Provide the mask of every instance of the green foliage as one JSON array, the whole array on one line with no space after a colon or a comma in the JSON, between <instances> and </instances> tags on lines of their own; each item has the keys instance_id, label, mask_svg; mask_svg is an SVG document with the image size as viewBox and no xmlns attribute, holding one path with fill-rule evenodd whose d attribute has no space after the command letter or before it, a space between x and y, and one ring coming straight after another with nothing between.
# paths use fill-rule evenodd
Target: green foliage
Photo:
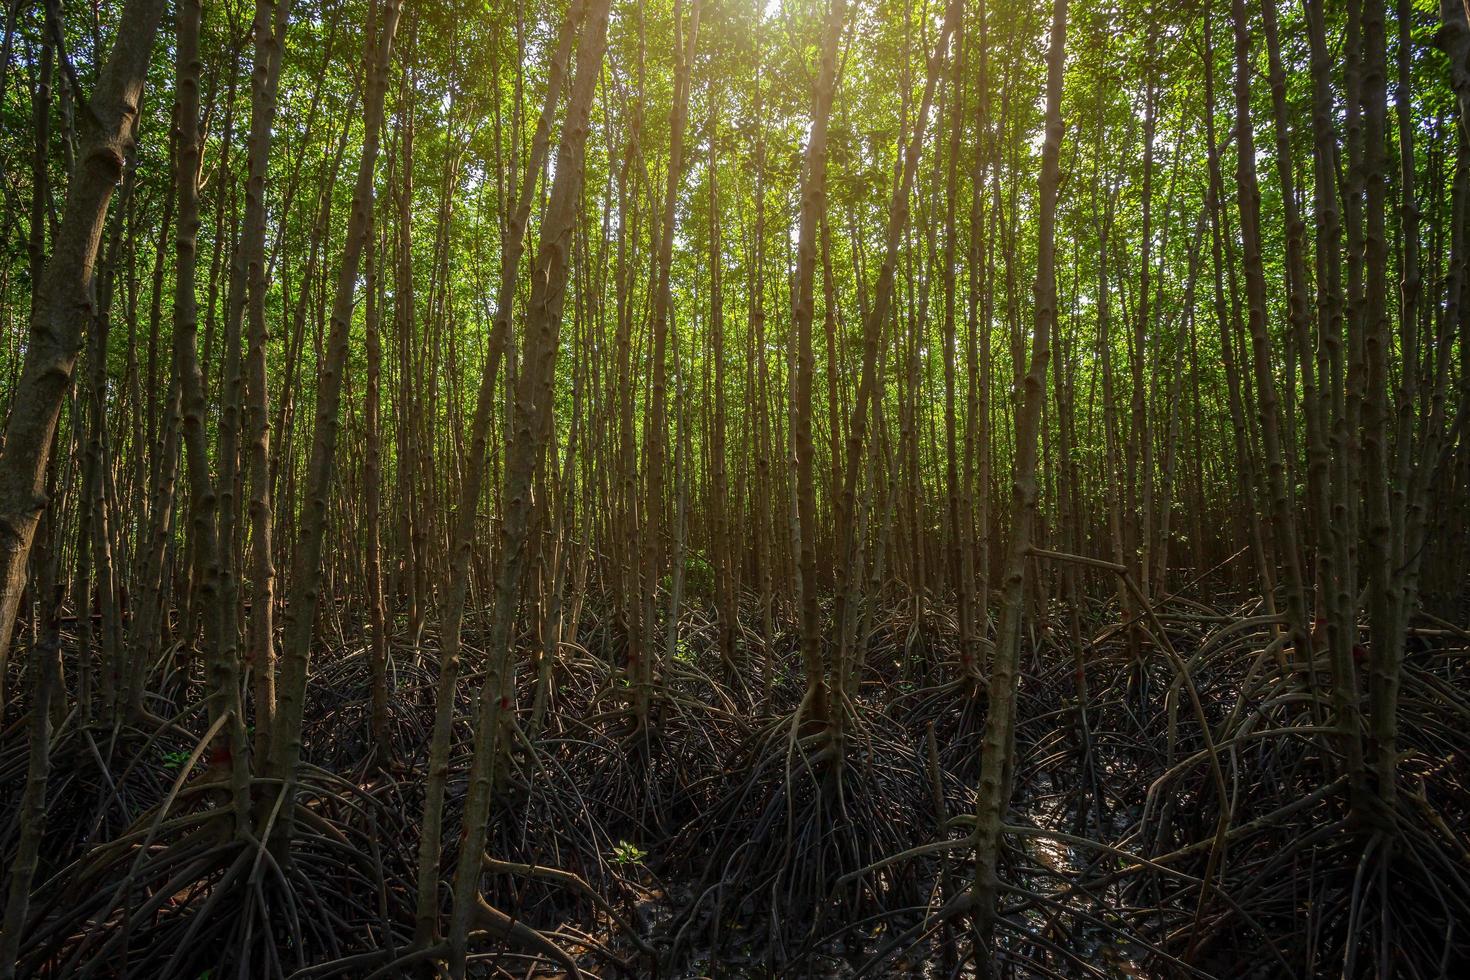
<instances>
[{"instance_id":1,"label":"green foliage","mask_svg":"<svg viewBox=\"0 0 1470 980\"><path fill-rule=\"evenodd\" d=\"M609 859L612 864L622 867L629 867L640 864L647 858L647 852L635 844L625 840L620 840L614 847Z\"/></svg>"},{"instance_id":2,"label":"green foliage","mask_svg":"<svg viewBox=\"0 0 1470 980\"><path fill-rule=\"evenodd\" d=\"M188 751L179 750L166 752L162 754L162 763L165 768L177 770L184 766L188 761L191 755Z\"/></svg>"},{"instance_id":3,"label":"green foliage","mask_svg":"<svg viewBox=\"0 0 1470 980\"><path fill-rule=\"evenodd\" d=\"M701 555L690 554L685 560L685 591L690 598L708 599L714 595L715 576L713 567L709 561Z\"/></svg>"}]
</instances>

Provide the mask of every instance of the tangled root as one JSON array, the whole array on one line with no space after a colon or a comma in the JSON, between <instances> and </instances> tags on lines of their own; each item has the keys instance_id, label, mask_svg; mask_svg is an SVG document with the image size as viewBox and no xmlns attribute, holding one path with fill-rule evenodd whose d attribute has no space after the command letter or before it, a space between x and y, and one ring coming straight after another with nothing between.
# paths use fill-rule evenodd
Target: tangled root
<instances>
[{"instance_id":1,"label":"tangled root","mask_svg":"<svg viewBox=\"0 0 1470 980\"><path fill-rule=\"evenodd\" d=\"M342 956L343 949L392 946L406 941L394 924L408 920L386 869L403 855L384 856L382 842L404 838L390 811L337 780L314 773L298 789L295 830L287 850L279 855L249 832L238 832L233 808L211 805L223 783L207 778L188 785L107 844L92 849L58 874L59 886L40 890L50 898L35 905L20 961L32 975L194 978L209 970L214 976L283 977L321 958Z\"/></svg>"},{"instance_id":2,"label":"tangled root","mask_svg":"<svg viewBox=\"0 0 1470 980\"><path fill-rule=\"evenodd\" d=\"M759 924L768 969L787 969L808 956L822 954L814 945L832 916L854 921L892 907L917 905L924 886L918 876L880 872L846 881L850 873L867 867L883 855L911 846L936 826L928 777L921 755L907 744L903 731L880 717L861 727L851 720L840 737L825 729L802 735L796 720L800 715L773 723L747 740L730 771L743 773L673 841L664 860L670 864L704 860L703 872L670 927L666 942L669 961L678 962L698 936L709 940L716 956L740 935L726 933L728 919Z\"/></svg>"}]
</instances>

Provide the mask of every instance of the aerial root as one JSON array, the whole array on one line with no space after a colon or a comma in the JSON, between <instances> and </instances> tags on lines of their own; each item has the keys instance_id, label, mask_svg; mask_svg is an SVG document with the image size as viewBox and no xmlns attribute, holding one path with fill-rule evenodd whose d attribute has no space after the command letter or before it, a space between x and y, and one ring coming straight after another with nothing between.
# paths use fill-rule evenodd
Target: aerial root
<instances>
[{"instance_id":1,"label":"aerial root","mask_svg":"<svg viewBox=\"0 0 1470 980\"><path fill-rule=\"evenodd\" d=\"M300 788L313 804L296 803L297 828L288 851L278 854L250 829L239 828L233 808L209 806L207 800L221 783L206 779L182 788L117 839L80 856L55 876L59 886L33 908L20 961L24 971L82 977L117 974L119 962L127 975L193 980L206 970L282 978L320 958L339 959L345 946L393 948L406 940L394 932L393 921L408 921L406 910L393 908L394 897L378 849L367 842L371 831L352 819L356 811L330 790L313 783ZM172 806L203 806L170 817ZM266 793L271 787L256 781L251 787ZM289 948L293 961L280 958Z\"/></svg>"},{"instance_id":2,"label":"aerial root","mask_svg":"<svg viewBox=\"0 0 1470 980\"><path fill-rule=\"evenodd\" d=\"M687 904L670 925L668 959L675 964L699 935L708 939L718 955L727 909L765 923L769 966L788 969L809 955L823 954L815 945L826 919L839 908L843 917L859 917L890 905L916 905L921 886L915 879L888 874L849 877L849 873L872 865L884 854L914 844L914 835L935 821L912 807L929 797L927 775L917 754L888 725L849 729L838 737L830 730L805 732L794 715L752 735L737 758L748 775L733 784L672 843L665 860L692 862L710 856Z\"/></svg>"}]
</instances>

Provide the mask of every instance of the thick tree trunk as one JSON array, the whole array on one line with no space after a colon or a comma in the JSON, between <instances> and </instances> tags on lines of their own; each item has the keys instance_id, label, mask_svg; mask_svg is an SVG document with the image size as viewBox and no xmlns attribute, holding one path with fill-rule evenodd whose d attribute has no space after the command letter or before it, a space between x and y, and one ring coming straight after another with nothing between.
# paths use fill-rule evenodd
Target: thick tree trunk
<instances>
[{"instance_id":1,"label":"thick tree trunk","mask_svg":"<svg viewBox=\"0 0 1470 980\"><path fill-rule=\"evenodd\" d=\"M12 635L26 581L28 559L41 513L47 505L43 480L61 407L70 387L84 328L94 314L91 278L108 207L133 144L145 77L164 6L163 0L127 0L122 13L115 42L88 104L88 124L82 132L78 159L69 184L65 210L54 239L52 252L38 283L25 356L0 457L0 679L4 676ZM4 703L3 686L0 682L0 704Z\"/></svg>"}]
</instances>

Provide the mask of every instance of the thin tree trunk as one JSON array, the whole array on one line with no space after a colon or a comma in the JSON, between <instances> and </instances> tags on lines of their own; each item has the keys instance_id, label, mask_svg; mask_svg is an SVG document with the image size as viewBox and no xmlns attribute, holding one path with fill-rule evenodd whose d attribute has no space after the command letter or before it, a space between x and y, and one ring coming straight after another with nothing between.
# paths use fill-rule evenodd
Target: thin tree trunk
<instances>
[{"instance_id":1,"label":"thin tree trunk","mask_svg":"<svg viewBox=\"0 0 1470 980\"><path fill-rule=\"evenodd\" d=\"M292 573L292 589L286 611L277 710L268 759L268 773L280 781L285 798L272 840L280 848L290 841L294 825L294 793L299 758L306 683L322 582L322 551L328 517L328 499L332 489L342 388L347 365L348 334L361 256L372 227L375 169L383 117L383 105L393 39L401 9L400 0L382 0L380 29L376 27L377 5L370 13L364 55L369 76L363 145L331 314L329 337L318 384L316 422L307 476L308 484Z\"/></svg>"},{"instance_id":2,"label":"thin tree trunk","mask_svg":"<svg viewBox=\"0 0 1470 980\"><path fill-rule=\"evenodd\" d=\"M562 24L550 69L547 89L516 206L506 227L496 311L480 382L452 538L448 596L441 628L442 650L421 837L419 845L415 942L425 945L433 940L437 928L444 789L448 774L456 686L460 668L460 643L476 530L476 517L483 488L488 444L496 402L495 390L500 361L509 339L520 266L532 206L548 148L552 124L575 38L585 15L585 3L578 1L571 6Z\"/></svg>"},{"instance_id":3,"label":"thin tree trunk","mask_svg":"<svg viewBox=\"0 0 1470 980\"><path fill-rule=\"evenodd\" d=\"M450 971L455 980L463 979L470 925L483 906L479 888L492 793L510 737L509 725L514 709L514 675L511 665L513 624L522 570L526 562L526 534L531 505L531 482L550 435L554 399L552 393L576 214L585 170L585 151L591 105L606 48L609 0L590 0L578 45L576 65L538 252L533 266L532 291L527 305L524 343L514 402L513 439L507 447L499 553L495 572L488 669L480 694L449 931Z\"/></svg>"},{"instance_id":4,"label":"thin tree trunk","mask_svg":"<svg viewBox=\"0 0 1470 980\"><path fill-rule=\"evenodd\" d=\"M366 361L364 489L365 501L367 598L369 610L369 657L372 675L370 729L381 767L393 763L393 744L389 730L388 705L388 626L383 590L381 551L381 377L382 355L378 297L377 236L369 229L365 250L365 347Z\"/></svg>"},{"instance_id":5,"label":"thin tree trunk","mask_svg":"<svg viewBox=\"0 0 1470 980\"><path fill-rule=\"evenodd\" d=\"M671 271L677 200L682 180L684 161L683 144L688 112L690 77L697 41L701 9L701 0L692 0L687 26L682 23L682 0L674 0L674 88L670 119L670 155L661 215L657 228L658 250L655 260L651 338L650 399L646 416L643 463L646 481L643 511L642 557L644 581L643 621L649 637L634 680L634 723L640 731L647 726L655 659L646 652L658 649L653 635L657 587L663 572L664 474L668 423L666 365L671 303ZM665 630L674 630L675 622L665 622Z\"/></svg>"},{"instance_id":6,"label":"thin tree trunk","mask_svg":"<svg viewBox=\"0 0 1470 980\"><path fill-rule=\"evenodd\" d=\"M1236 172L1237 196L1246 283L1248 321L1258 399L1257 411L1266 457L1271 510L1279 560L1285 566L1287 619L1294 647L1303 658L1310 651L1305 589L1295 505L1288 476L1286 451L1281 432L1281 408L1271 358L1271 344L1267 321L1267 303L1260 230L1260 192L1256 176L1254 135L1250 112L1250 29L1244 0L1234 0L1235 66L1237 168Z\"/></svg>"},{"instance_id":7,"label":"thin tree trunk","mask_svg":"<svg viewBox=\"0 0 1470 980\"><path fill-rule=\"evenodd\" d=\"M831 714L817 593L816 514L812 428L812 385L814 362L812 347L813 297L819 223L825 209L829 119L837 82L837 55L846 17L846 0L832 0L827 10L801 182L796 277L792 303L793 352L796 360L791 417L791 436L796 466L796 514L798 521L801 653L805 677L804 709L815 722L826 722Z\"/></svg>"},{"instance_id":8,"label":"thin tree trunk","mask_svg":"<svg viewBox=\"0 0 1470 980\"><path fill-rule=\"evenodd\" d=\"M37 560L44 561L39 587L38 615L43 618L39 639L32 648L28 675L32 690L28 739L29 749L24 786L16 814L18 830L0 927L0 980L13 980L17 975L17 956L25 931L31 888L40 860L47 815L47 796L51 767L51 747L56 721L54 708L64 706L65 692L62 682L60 619L61 594L57 582L61 537L58 533L49 545L38 548Z\"/></svg>"},{"instance_id":9,"label":"thin tree trunk","mask_svg":"<svg viewBox=\"0 0 1470 980\"><path fill-rule=\"evenodd\" d=\"M1021 623L1025 590L1025 573L1037 509L1037 444L1044 400L1051 334L1056 322L1056 299L1054 237L1063 125L1061 110L1068 0L1054 0L1047 63L1045 130L1038 195L1038 249L1033 346L1017 420L1017 442L1012 484L1012 526L1003 576L1001 616L992 666L977 799L976 862L973 888L975 957L982 974L991 975L996 971L992 948L1000 891L997 870L1003 818L1011 796Z\"/></svg>"},{"instance_id":10,"label":"thin tree trunk","mask_svg":"<svg viewBox=\"0 0 1470 980\"><path fill-rule=\"evenodd\" d=\"M245 368L246 394L245 428L248 445L248 475L252 489L248 505L251 527L251 622L244 661L253 673L256 754L264 757L271 737L275 703L274 592L275 578L272 549L271 487L269 478L270 430L265 304L268 287L265 247L267 217L266 192L278 87L290 0L257 0L254 27L255 43L251 90L251 131L247 151L246 207L240 246L246 279L247 356Z\"/></svg>"}]
</instances>

